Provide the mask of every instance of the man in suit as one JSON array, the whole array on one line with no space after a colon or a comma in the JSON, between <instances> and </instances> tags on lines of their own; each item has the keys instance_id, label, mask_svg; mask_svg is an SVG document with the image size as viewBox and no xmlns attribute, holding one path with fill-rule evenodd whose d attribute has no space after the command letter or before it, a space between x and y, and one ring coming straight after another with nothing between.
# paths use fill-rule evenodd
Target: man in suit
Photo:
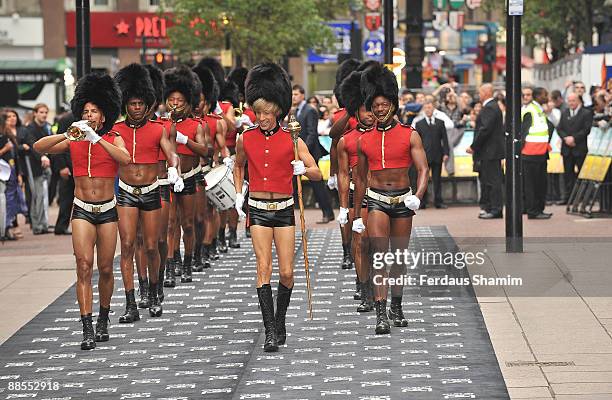
<instances>
[{"instance_id":1,"label":"man in suit","mask_svg":"<svg viewBox=\"0 0 612 400\"><path fill-rule=\"evenodd\" d=\"M318 111L306 103L305 98L305 91L302 86L297 84L292 87L292 106L295 110L297 120L301 126L300 138L305 142L311 155L318 162L322 155L319 140L317 126L318 128ZM329 191L322 181L309 181L313 190L315 198L321 209L323 214L322 220L318 221L319 224L326 224L335 219L334 213L331 203L331 197Z\"/></svg>"},{"instance_id":2,"label":"man in suit","mask_svg":"<svg viewBox=\"0 0 612 400\"><path fill-rule=\"evenodd\" d=\"M502 113L497 103L493 97L493 86L487 83L480 87L479 94L483 107L476 119L474 139L472 145L466 150L469 154L474 154L474 158L480 161L479 177L481 181L482 191L488 194L488 202L485 206L485 212L478 217L482 219L503 218L502 189L503 174L501 160L505 158L504 126Z\"/></svg>"},{"instance_id":3,"label":"man in suit","mask_svg":"<svg viewBox=\"0 0 612 400\"><path fill-rule=\"evenodd\" d=\"M54 155L52 161L53 170L57 173L60 178L58 189L58 197L59 211L54 230L55 235L70 235L71 231L69 228L70 220L74 198L74 179L72 173L72 163L69 151L63 153ZM75 120L70 111L59 119L57 134L63 134Z\"/></svg>"},{"instance_id":4,"label":"man in suit","mask_svg":"<svg viewBox=\"0 0 612 400\"><path fill-rule=\"evenodd\" d=\"M34 120L26 128L26 133L24 143L28 145L29 150L25 153L28 158L26 162L28 170L27 173L32 175L33 187L30 188L31 192L30 217L32 230L35 235L49 233L48 214L48 183L51 176L51 162L49 158L43 154L37 153L33 148L33 144L38 140L51 134L50 124L47 122L48 108L45 104L40 103L34 106Z\"/></svg>"},{"instance_id":5,"label":"man in suit","mask_svg":"<svg viewBox=\"0 0 612 400\"><path fill-rule=\"evenodd\" d=\"M442 164L448 159L449 153L449 146L446 128L443 121L434 117L434 105L431 101L427 101L423 107L425 117L416 123L416 128L421 137L431 172L434 189L434 206L437 208L447 208L442 199L441 180L441 174Z\"/></svg>"},{"instance_id":6,"label":"man in suit","mask_svg":"<svg viewBox=\"0 0 612 400\"><path fill-rule=\"evenodd\" d=\"M593 118L592 112L588 109L582 106L579 96L575 93L570 93L567 97L568 109L562 113L560 122L557 127L557 131L562 140L561 154L563 158L565 191L562 201L557 204L566 204L575 183L577 176L576 168L580 170L588 152L587 143L587 137L591 129Z\"/></svg>"}]
</instances>

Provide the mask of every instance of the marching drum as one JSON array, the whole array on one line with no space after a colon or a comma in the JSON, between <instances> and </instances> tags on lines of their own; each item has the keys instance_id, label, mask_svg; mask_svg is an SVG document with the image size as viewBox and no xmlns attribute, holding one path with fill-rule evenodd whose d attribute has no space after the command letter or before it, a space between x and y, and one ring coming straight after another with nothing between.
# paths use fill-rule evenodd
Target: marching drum
<instances>
[{"instance_id":1,"label":"marching drum","mask_svg":"<svg viewBox=\"0 0 612 400\"><path fill-rule=\"evenodd\" d=\"M214 206L221 211L228 210L234 207L235 203L236 195L233 179L233 174L231 169L224 165L219 165L205 175L206 187L205 189L207 197ZM243 194L246 194L247 186L246 181L243 185Z\"/></svg>"}]
</instances>

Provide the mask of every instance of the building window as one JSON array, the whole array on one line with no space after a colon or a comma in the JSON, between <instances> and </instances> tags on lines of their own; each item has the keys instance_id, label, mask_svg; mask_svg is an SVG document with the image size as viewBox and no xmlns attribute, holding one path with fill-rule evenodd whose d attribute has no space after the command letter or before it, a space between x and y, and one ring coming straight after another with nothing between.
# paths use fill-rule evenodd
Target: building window
<instances>
[{"instance_id":1,"label":"building window","mask_svg":"<svg viewBox=\"0 0 612 400\"><path fill-rule=\"evenodd\" d=\"M153 7L158 7L160 4L160 0L149 0L149 5Z\"/></svg>"},{"instance_id":2,"label":"building window","mask_svg":"<svg viewBox=\"0 0 612 400\"><path fill-rule=\"evenodd\" d=\"M94 0L94 5L97 6L108 6L109 0Z\"/></svg>"}]
</instances>

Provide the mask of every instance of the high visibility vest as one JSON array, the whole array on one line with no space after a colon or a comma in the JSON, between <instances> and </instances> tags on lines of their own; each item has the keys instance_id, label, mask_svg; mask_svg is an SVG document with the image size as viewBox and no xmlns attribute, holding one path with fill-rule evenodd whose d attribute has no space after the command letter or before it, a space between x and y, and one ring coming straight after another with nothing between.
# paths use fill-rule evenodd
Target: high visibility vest
<instances>
[{"instance_id":1,"label":"high visibility vest","mask_svg":"<svg viewBox=\"0 0 612 400\"><path fill-rule=\"evenodd\" d=\"M524 155L543 155L550 151L548 127L547 118L544 112L532 102L522 110L521 117L523 118L527 113L531 114L532 123L525 139L525 143L521 152Z\"/></svg>"}]
</instances>

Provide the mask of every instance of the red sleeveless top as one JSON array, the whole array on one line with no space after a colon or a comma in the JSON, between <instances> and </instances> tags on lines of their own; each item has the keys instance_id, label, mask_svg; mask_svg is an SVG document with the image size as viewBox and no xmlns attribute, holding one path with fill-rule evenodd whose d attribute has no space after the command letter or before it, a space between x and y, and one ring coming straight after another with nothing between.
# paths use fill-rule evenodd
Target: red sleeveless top
<instances>
[{"instance_id":1,"label":"red sleeveless top","mask_svg":"<svg viewBox=\"0 0 612 400\"><path fill-rule=\"evenodd\" d=\"M374 129L373 127L366 129L358 127L344 134L343 138L344 142L344 146L348 155L349 159L349 164L350 168L354 168L358 162L358 157L357 146L359 138L366 132L368 132Z\"/></svg>"},{"instance_id":2,"label":"red sleeveless top","mask_svg":"<svg viewBox=\"0 0 612 400\"><path fill-rule=\"evenodd\" d=\"M257 126L245 130L242 135L243 146L247 159L249 171L249 191L254 192L269 192L282 193L291 196L293 192L292 180L293 174L293 167L291 163L294 159L293 141L289 131L278 126L274 130L265 132Z\"/></svg>"},{"instance_id":3,"label":"red sleeveless top","mask_svg":"<svg viewBox=\"0 0 612 400\"><path fill-rule=\"evenodd\" d=\"M139 164L155 164L158 160L159 153L163 153L160 144L164 127L161 121L148 121L141 127L130 127L127 122L123 121L115 124L112 131L118 132L124 141L127 149L130 154L132 163Z\"/></svg>"},{"instance_id":4,"label":"red sleeveless top","mask_svg":"<svg viewBox=\"0 0 612 400\"><path fill-rule=\"evenodd\" d=\"M86 176L90 177L113 178L117 176L118 170L118 162L114 160L106 150L99 143L93 144L88 141L70 141L70 153L73 165L73 177L79 177ZM112 131L102 136L102 140L113 144L118 134Z\"/></svg>"},{"instance_id":5,"label":"red sleeveless top","mask_svg":"<svg viewBox=\"0 0 612 400\"><path fill-rule=\"evenodd\" d=\"M332 118L332 124L336 122L347 114L347 112L345 108L341 108L334 112L334 113L331 118ZM350 117L348 123L348 125L345 131L346 132L347 132L356 128L357 128L358 124L357 119L354 117Z\"/></svg>"},{"instance_id":6,"label":"red sleeveless top","mask_svg":"<svg viewBox=\"0 0 612 400\"><path fill-rule=\"evenodd\" d=\"M359 138L359 142L361 150L366 156L368 160L369 169L373 171L385 169L400 168L409 168L412 164L410 140L413 129L409 126L401 124L394 120L388 127L373 129L365 133Z\"/></svg>"},{"instance_id":7,"label":"red sleeveless top","mask_svg":"<svg viewBox=\"0 0 612 400\"><path fill-rule=\"evenodd\" d=\"M177 131L185 135L190 139L196 141L197 127L204 123L199 119L190 117L183 119L176 123L176 127ZM185 145L177 143L177 148L176 153L185 155L194 156L196 155ZM172 126L170 119L164 117L162 120L163 125L166 129L166 133L170 134L171 124ZM164 153L160 150L158 160L166 160Z\"/></svg>"}]
</instances>

